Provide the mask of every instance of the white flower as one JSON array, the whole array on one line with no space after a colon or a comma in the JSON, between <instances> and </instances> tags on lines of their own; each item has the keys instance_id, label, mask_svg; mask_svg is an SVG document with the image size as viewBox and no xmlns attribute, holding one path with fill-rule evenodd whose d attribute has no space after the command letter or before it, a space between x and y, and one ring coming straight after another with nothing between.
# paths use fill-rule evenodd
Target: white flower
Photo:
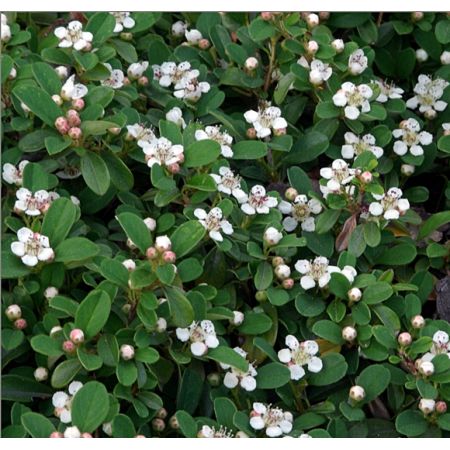
<instances>
[{"instance_id":1,"label":"white flower","mask_svg":"<svg viewBox=\"0 0 450 450\"><path fill-rule=\"evenodd\" d=\"M250 392L256 389L256 381L255 376L258 374L253 365L249 362L247 371L242 371L232 366L226 364L220 363L220 366L225 370L229 370L225 375L224 380L224 384L227 388L232 389L239 385L245 390ZM237 353L244 358L246 358L247 354L244 350L239 347L235 347L233 350Z\"/></svg>"},{"instance_id":2,"label":"white flower","mask_svg":"<svg viewBox=\"0 0 450 450\"><path fill-rule=\"evenodd\" d=\"M171 28L173 36L183 36L187 28L187 24L180 20L174 23L173 23Z\"/></svg>"},{"instance_id":3,"label":"white flower","mask_svg":"<svg viewBox=\"0 0 450 450\"><path fill-rule=\"evenodd\" d=\"M390 99L401 99L404 92L404 90L400 88L395 86L393 83L389 84L387 82L379 80L372 80L372 82L378 85L380 89L380 93L376 100L381 103L385 103Z\"/></svg>"},{"instance_id":4,"label":"white flower","mask_svg":"<svg viewBox=\"0 0 450 450\"><path fill-rule=\"evenodd\" d=\"M297 226L300 222L302 230L309 232L315 231L315 222L314 217L310 216L313 214L318 214L322 211L322 207L319 201L313 198L308 200L307 195L297 195L293 202L281 201L278 207L283 214L288 214L289 216L283 219L283 226L286 231L290 232L296 229Z\"/></svg>"},{"instance_id":5,"label":"white flower","mask_svg":"<svg viewBox=\"0 0 450 450\"><path fill-rule=\"evenodd\" d=\"M156 137L152 129L137 123L132 125L127 125L128 137L129 139L133 139L137 141L138 145L142 147L143 146L148 144L157 138Z\"/></svg>"},{"instance_id":6,"label":"white flower","mask_svg":"<svg viewBox=\"0 0 450 450\"><path fill-rule=\"evenodd\" d=\"M216 431L215 427L211 427L207 425L203 425L200 431L198 432L197 437L200 438L234 438L235 436L232 431L227 430L227 428L222 426L217 430Z\"/></svg>"},{"instance_id":7,"label":"white flower","mask_svg":"<svg viewBox=\"0 0 450 450\"><path fill-rule=\"evenodd\" d=\"M54 34L60 39L58 46L60 47L67 48L72 47L76 50L80 51L86 48L89 48L93 39L92 33L88 32L83 32L82 29L83 27L81 22L77 21L73 21L68 24L67 28L63 27L58 27L54 30Z\"/></svg>"},{"instance_id":8,"label":"white flower","mask_svg":"<svg viewBox=\"0 0 450 450\"><path fill-rule=\"evenodd\" d=\"M418 81L414 88L415 95L406 102L407 107L413 109L419 108L419 112L424 113L427 118L431 119L436 116L436 112L440 112L445 110L447 106L447 103L439 99L443 96L445 90L450 83L440 78L433 80L429 76L421 74L418 78Z\"/></svg>"},{"instance_id":9,"label":"white flower","mask_svg":"<svg viewBox=\"0 0 450 450\"><path fill-rule=\"evenodd\" d=\"M348 69L352 75L358 75L364 72L368 66L368 60L364 53L362 49L358 49L352 53L349 58L348 63Z\"/></svg>"},{"instance_id":10,"label":"white flower","mask_svg":"<svg viewBox=\"0 0 450 450\"><path fill-rule=\"evenodd\" d=\"M401 156L405 155L409 151L412 155L417 156L423 155L424 151L421 145L428 145L432 143L433 135L425 131L420 131L420 125L418 121L410 117L409 119L402 121L399 129L395 129L392 133L395 138L402 138L394 142L393 150L397 154Z\"/></svg>"},{"instance_id":11,"label":"white flower","mask_svg":"<svg viewBox=\"0 0 450 450\"><path fill-rule=\"evenodd\" d=\"M1 36L0 38L1 42L7 42L10 40L11 36L11 32L10 27L7 22L7 18L5 14L1 13L1 24L0 28Z\"/></svg>"},{"instance_id":12,"label":"white flower","mask_svg":"<svg viewBox=\"0 0 450 450\"><path fill-rule=\"evenodd\" d=\"M230 323L231 323L236 326L240 326L243 322L245 318L245 314L239 311L233 311L233 319L230 319Z\"/></svg>"},{"instance_id":13,"label":"white flower","mask_svg":"<svg viewBox=\"0 0 450 450\"><path fill-rule=\"evenodd\" d=\"M278 352L278 357L280 361L288 365L291 375L291 380L299 380L304 377L306 373L303 366L306 366L310 372L317 373L321 371L323 366L322 360L319 357L315 356L319 350L318 344L312 340L308 340L300 343L297 338L289 334L286 338L285 343L288 348L283 349Z\"/></svg>"},{"instance_id":14,"label":"white flower","mask_svg":"<svg viewBox=\"0 0 450 450\"><path fill-rule=\"evenodd\" d=\"M214 324L209 320L203 320L199 323L194 321L188 328L176 328L176 335L179 340L183 342L190 342L190 349L193 355L198 356L202 356L206 354L209 348L217 348L219 344L218 338L217 340Z\"/></svg>"},{"instance_id":15,"label":"white flower","mask_svg":"<svg viewBox=\"0 0 450 450\"><path fill-rule=\"evenodd\" d=\"M73 426L71 427L67 427L64 432L64 438L81 438L81 433L77 426Z\"/></svg>"},{"instance_id":16,"label":"white flower","mask_svg":"<svg viewBox=\"0 0 450 450\"><path fill-rule=\"evenodd\" d=\"M120 355L123 360L128 361L134 358L135 354L135 350L133 346L127 344L123 344L120 348Z\"/></svg>"},{"instance_id":17,"label":"white flower","mask_svg":"<svg viewBox=\"0 0 450 450\"><path fill-rule=\"evenodd\" d=\"M446 65L450 64L450 51L443 51L443 52L440 57L441 64Z\"/></svg>"},{"instance_id":18,"label":"white flower","mask_svg":"<svg viewBox=\"0 0 450 450\"><path fill-rule=\"evenodd\" d=\"M135 25L135 20L130 16L130 12L111 12L109 13L115 17L116 23L115 27L113 31L116 33L122 32L124 28L130 29L134 27Z\"/></svg>"},{"instance_id":19,"label":"white flower","mask_svg":"<svg viewBox=\"0 0 450 450\"><path fill-rule=\"evenodd\" d=\"M80 83L74 84L75 77L75 73L74 75L70 76L62 87L60 95L64 100L69 101L83 98L88 92L88 88L84 85Z\"/></svg>"},{"instance_id":20,"label":"white flower","mask_svg":"<svg viewBox=\"0 0 450 450\"><path fill-rule=\"evenodd\" d=\"M278 201L276 197L268 196L264 187L260 185L253 186L249 195L239 200L240 203L242 203L241 208L244 213L248 215L261 214L268 214L271 208L277 207Z\"/></svg>"},{"instance_id":21,"label":"white flower","mask_svg":"<svg viewBox=\"0 0 450 450\"><path fill-rule=\"evenodd\" d=\"M13 164L7 163L3 164L3 170L2 177L4 181L10 184L14 184L21 187L23 180L23 171L25 167L29 162L28 160L22 160L16 168Z\"/></svg>"},{"instance_id":22,"label":"white flower","mask_svg":"<svg viewBox=\"0 0 450 450\"><path fill-rule=\"evenodd\" d=\"M333 162L331 167L323 168L320 169L320 175L327 180L326 185L320 185L320 189L324 196L326 198L329 193L340 193L343 187L347 192L349 187L350 186L346 186L354 179L356 171L355 169L349 168L348 164L342 159L337 159L333 161Z\"/></svg>"},{"instance_id":23,"label":"white flower","mask_svg":"<svg viewBox=\"0 0 450 450\"><path fill-rule=\"evenodd\" d=\"M344 41L341 39L336 39L331 42L332 47L334 48L337 53L340 53L344 50L345 46Z\"/></svg>"},{"instance_id":24,"label":"white flower","mask_svg":"<svg viewBox=\"0 0 450 450\"><path fill-rule=\"evenodd\" d=\"M174 145L171 141L164 137L160 137L149 142L145 141L138 142L146 156L147 165L151 167L155 164L169 166L182 161L184 149L183 146L178 144Z\"/></svg>"},{"instance_id":25,"label":"white flower","mask_svg":"<svg viewBox=\"0 0 450 450\"><path fill-rule=\"evenodd\" d=\"M369 112L371 108L369 101L373 94L372 88L365 84L361 84L357 86L350 82L344 82L341 87L333 97L333 103L339 107L344 107L344 113L347 118L351 120L356 120L361 113Z\"/></svg>"},{"instance_id":26,"label":"white flower","mask_svg":"<svg viewBox=\"0 0 450 450\"><path fill-rule=\"evenodd\" d=\"M173 108L169 110L166 114L166 120L167 120L176 124L184 129L185 127L186 129L186 124L183 118L182 110L178 107L173 107Z\"/></svg>"},{"instance_id":27,"label":"white flower","mask_svg":"<svg viewBox=\"0 0 450 450\"><path fill-rule=\"evenodd\" d=\"M50 286L46 288L44 292L44 297L48 300L52 299L59 294L59 290L55 287L54 286Z\"/></svg>"},{"instance_id":28,"label":"white flower","mask_svg":"<svg viewBox=\"0 0 450 450\"><path fill-rule=\"evenodd\" d=\"M426 399L422 398L419 403L419 409L426 415L431 414L435 409L435 404L436 404L435 400L431 399Z\"/></svg>"},{"instance_id":29,"label":"white flower","mask_svg":"<svg viewBox=\"0 0 450 450\"><path fill-rule=\"evenodd\" d=\"M127 259L123 261L122 264L128 271L134 271L136 267L136 266L135 262L131 259Z\"/></svg>"},{"instance_id":30,"label":"white flower","mask_svg":"<svg viewBox=\"0 0 450 450\"><path fill-rule=\"evenodd\" d=\"M332 73L332 68L327 64L318 59L313 59L309 65L308 60L303 56L296 62L299 64L309 70L309 79L311 83L315 85L319 85L326 81L331 77Z\"/></svg>"},{"instance_id":31,"label":"white flower","mask_svg":"<svg viewBox=\"0 0 450 450\"><path fill-rule=\"evenodd\" d=\"M369 205L369 213L373 216L377 217L383 215L385 220L396 220L409 209L410 205L408 199L402 199L402 190L394 187L388 190L387 193L380 195L372 194L375 199L379 201L373 202Z\"/></svg>"},{"instance_id":32,"label":"white flower","mask_svg":"<svg viewBox=\"0 0 450 450\"><path fill-rule=\"evenodd\" d=\"M263 237L264 242L269 245L271 246L273 245L277 245L283 237L283 234L273 227L270 227L265 230Z\"/></svg>"},{"instance_id":33,"label":"white flower","mask_svg":"<svg viewBox=\"0 0 450 450\"><path fill-rule=\"evenodd\" d=\"M47 191L43 190L36 191L34 194L27 189L23 187L17 190L16 195L17 199L14 206L14 210L18 213L23 212L27 215L32 216L37 216L41 214L43 209L46 205L50 203L49 194Z\"/></svg>"},{"instance_id":34,"label":"white flower","mask_svg":"<svg viewBox=\"0 0 450 450\"><path fill-rule=\"evenodd\" d=\"M163 87L168 87L172 85L175 85L183 80L189 81L198 77L200 72L197 70L191 70L191 64L186 61L179 63L178 65L174 62L168 61L170 62L165 62L159 66L160 77L159 78L159 84Z\"/></svg>"},{"instance_id":35,"label":"white flower","mask_svg":"<svg viewBox=\"0 0 450 450\"><path fill-rule=\"evenodd\" d=\"M194 214L199 220L201 224L209 233L210 238L216 241L221 242L223 241L223 237L220 231L224 232L225 234L230 235L233 233L233 228L231 224L226 220L222 219L223 215L222 210L218 207L213 207L209 213L206 213L206 211L200 208L194 209Z\"/></svg>"},{"instance_id":36,"label":"white flower","mask_svg":"<svg viewBox=\"0 0 450 450\"><path fill-rule=\"evenodd\" d=\"M218 191L230 195L232 195L239 201L247 198L247 196L241 188L241 177L238 175L234 175L233 171L225 166L219 167L219 174L210 174L216 183Z\"/></svg>"},{"instance_id":37,"label":"white flower","mask_svg":"<svg viewBox=\"0 0 450 450\"><path fill-rule=\"evenodd\" d=\"M131 79L137 79L141 77L147 69L149 65L148 61L141 61L132 64L128 67L127 71L128 77Z\"/></svg>"},{"instance_id":38,"label":"white flower","mask_svg":"<svg viewBox=\"0 0 450 450\"><path fill-rule=\"evenodd\" d=\"M347 132L344 134L345 144L341 149L341 154L344 159L351 159L355 158L365 151L369 151L374 154L377 159L378 159L382 156L384 152L382 148L375 145L376 141L375 137L371 134L366 134L360 138L351 132Z\"/></svg>"},{"instance_id":39,"label":"white flower","mask_svg":"<svg viewBox=\"0 0 450 450\"><path fill-rule=\"evenodd\" d=\"M101 81L102 86L108 86L114 89L119 89L124 86L123 85L124 79L125 77L123 71L119 69L113 69L111 65L107 63L102 64L109 70L110 74L109 78L106 79Z\"/></svg>"},{"instance_id":40,"label":"white flower","mask_svg":"<svg viewBox=\"0 0 450 450\"><path fill-rule=\"evenodd\" d=\"M195 130L195 139L198 141L210 139L220 144L221 150L221 154L226 158L233 158L233 152L230 146L232 145L233 139L227 132L220 131L220 126L206 126L204 130Z\"/></svg>"},{"instance_id":41,"label":"white flower","mask_svg":"<svg viewBox=\"0 0 450 450\"><path fill-rule=\"evenodd\" d=\"M250 414L250 426L256 430L261 430L265 429L265 432L268 437L278 437L284 434L290 433L292 429L293 415L289 412L285 412L279 408L273 407L257 402L253 402L253 409Z\"/></svg>"},{"instance_id":42,"label":"white flower","mask_svg":"<svg viewBox=\"0 0 450 450\"><path fill-rule=\"evenodd\" d=\"M191 44L198 44L198 43L203 37L200 31L196 29L192 29L190 30L186 30L184 34L187 41Z\"/></svg>"},{"instance_id":43,"label":"white flower","mask_svg":"<svg viewBox=\"0 0 450 450\"><path fill-rule=\"evenodd\" d=\"M179 83L175 87L174 96L180 99L185 99L189 101L194 102L198 101L203 93L209 92L210 88L210 84L207 82L199 82L196 78L189 81L185 80Z\"/></svg>"},{"instance_id":44,"label":"white flower","mask_svg":"<svg viewBox=\"0 0 450 450\"><path fill-rule=\"evenodd\" d=\"M280 108L272 106L270 103L266 103L256 111L252 110L247 111L244 115L245 120L255 128L257 138L265 138L269 136L274 132L276 134L281 132L286 129L288 125L285 119L281 116L281 112Z\"/></svg>"},{"instance_id":45,"label":"white flower","mask_svg":"<svg viewBox=\"0 0 450 450\"><path fill-rule=\"evenodd\" d=\"M415 51L417 61L420 63L427 61L429 57L428 53L424 49L420 48Z\"/></svg>"},{"instance_id":46,"label":"white flower","mask_svg":"<svg viewBox=\"0 0 450 450\"><path fill-rule=\"evenodd\" d=\"M423 361L429 362L433 360L434 356L441 354L446 354L450 359L450 347L449 336L447 332L440 330L435 332L432 338L433 344L429 352L424 354L421 359Z\"/></svg>"},{"instance_id":47,"label":"white flower","mask_svg":"<svg viewBox=\"0 0 450 450\"><path fill-rule=\"evenodd\" d=\"M156 220L151 217L148 217L143 220L145 224L149 230L150 231L154 231L156 228L157 224Z\"/></svg>"},{"instance_id":48,"label":"white flower","mask_svg":"<svg viewBox=\"0 0 450 450\"><path fill-rule=\"evenodd\" d=\"M25 227L23 227L18 230L17 235L18 241L13 242L11 245L11 251L17 256L21 257L22 261L25 265L32 267L37 265L39 261L51 261L54 257L54 252L50 245L48 237L35 232Z\"/></svg>"},{"instance_id":49,"label":"white flower","mask_svg":"<svg viewBox=\"0 0 450 450\"><path fill-rule=\"evenodd\" d=\"M52 403L55 408L55 415L59 418L62 423L69 423L72 421L71 414L71 407L73 398L83 385L80 381L73 381L69 386L68 390L69 394L63 391L59 391L55 392L52 398Z\"/></svg>"},{"instance_id":50,"label":"white flower","mask_svg":"<svg viewBox=\"0 0 450 450\"><path fill-rule=\"evenodd\" d=\"M336 266L330 266L327 257L317 256L313 261L303 260L298 260L295 265L295 269L302 275L300 282L303 289L306 290L313 288L317 285L321 288L327 286L331 278L331 273L336 272L340 272L340 269Z\"/></svg>"}]
</instances>

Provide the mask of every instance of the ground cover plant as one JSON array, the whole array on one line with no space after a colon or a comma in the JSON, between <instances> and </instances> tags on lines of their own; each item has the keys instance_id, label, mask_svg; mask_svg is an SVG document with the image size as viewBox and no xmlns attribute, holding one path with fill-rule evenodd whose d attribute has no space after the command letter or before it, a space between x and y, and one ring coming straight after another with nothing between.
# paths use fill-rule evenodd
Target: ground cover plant
<instances>
[{"instance_id":1,"label":"ground cover plant","mask_svg":"<svg viewBox=\"0 0 450 450\"><path fill-rule=\"evenodd\" d=\"M7 437L398 437L448 437L450 429L450 288L448 277L450 110L450 17L444 13L143 13L6 13L1 15L2 149L2 436Z\"/></svg>"}]
</instances>

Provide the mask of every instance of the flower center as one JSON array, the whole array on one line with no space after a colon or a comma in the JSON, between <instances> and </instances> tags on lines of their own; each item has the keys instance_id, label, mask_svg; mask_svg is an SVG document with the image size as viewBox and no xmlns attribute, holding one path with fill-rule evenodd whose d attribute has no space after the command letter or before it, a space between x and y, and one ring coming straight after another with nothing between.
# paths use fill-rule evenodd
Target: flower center
<instances>
[{"instance_id":1,"label":"flower center","mask_svg":"<svg viewBox=\"0 0 450 450\"><path fill-rule=\"evenodd\" d=\"M32 256L37 256L41 248L39 241L33 238L29 238L25 244L25 253Z\"/></svg>"},{"instance_id":2,"label":"flower center","mask_svg":"<svg viewBox=\"0 0 450 450\"><path fill-rule=\"evenodd\" d=\"M310 211L309 206L305 203L296 203L298 204L293 204L293 208L292 215L295 218L299 220L305 219L310 216Z\"/></svg>"}]
</instances>

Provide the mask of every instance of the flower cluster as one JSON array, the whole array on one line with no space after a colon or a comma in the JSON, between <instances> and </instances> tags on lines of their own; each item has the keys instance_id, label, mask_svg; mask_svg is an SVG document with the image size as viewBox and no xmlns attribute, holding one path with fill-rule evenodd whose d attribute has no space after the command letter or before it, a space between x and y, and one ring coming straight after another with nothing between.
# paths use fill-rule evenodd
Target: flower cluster
<instances>
[{"instance_id":1,"label":"flower cluster","mask_svg":"<svg viewBox=\"0 0 450 450\"><path fill-rule=\"evenodd\" d=\"M320 175L327 180L326 184L320 184L320 190L325 198L330 194L337 194L345 192L351 194L353 189L351 183L356 174L356 169L351 169L345 160L339 159L333 160L332 167L320 168Z\"/></svg>"},{"instance_id":2,"label":"flower cluster","mask_svg":"<svg viewBox=\"0 0 450 450\"><path fill-rule=\"evenodd\" d=\"M427 145L431 144L433 138L431 134L425 131L420 131L421 129L419 122L412 118L402 121L399 129L395 129L392 133L395 138L401 138L394 142L393 150L397 155L404 156L408 151L414 156L421 156L424 152L422 145Z\"/></svg>"},{"instance_id":3,"label":"flower cluster","mask_svg":"<svg viewBox=\"0 0 450 450\"><path fill-rule=\"evenodd\" d=\"M17 232L17 237L18 241L13 242L11 245L11 249L12 253L21 258L22 262L26 265L32 267L37 265L39 261L48 262L54 258L54 252L50 245L48 237L24 227L22 227Z\"/></svg>"},{"instance_id":4,"label":"flower cluster","mask_svg":"<svg viewBox=\"0 0 450 450\"><path fill-rule=\"evenodd\" d=\"M244 115L245 120L253 127L256 132L256 137L261 138L268 138L272 133L275 135L281 135L286 132L287 124L286 120L282 117L280 108L273 106L269 103L264 103L259 107L257 111L253 110L247 111Z\"/></svg>"},{"instance_id":5,"label":"flower cluster","mask_svg":"<svg viewBox=\"0 0 450 450\"><path fill-rule=\"evenodd\" d=\"M213 207L208 214L204 209L199 208L195 209L194 214L198 219L200 223L208 232L210 238L216 241L221 242L223 241L223 237L221 231L227 235L233 234L233 228L230 222L224 219L222 210L218 207Z\"/></svg>"},{"instance_id":6,"label":"flower cluster","mask_svg":"<svg viewBox=\"0 0 450 450\"><path fill-rule=\"evenodd\" d=\"M83 383L78 381L74 381L69 384L68 389L68 393L62 391L58 391L54 393L52 399L52 403L55 409L54 412L55 416L64 424L71 423L72 419L71 414L71 407L73 399L78 391L83 387Z\"/></svg>"},{"instance_id":7,"label":"flower cluster","mask_svg":"<svg viewBox=\"0 0 450 450\"><path fill-rule=\"evenodd\" d=\"M80 51L83 50L87 51L91 50L92 46L93 35L92 33L83 31L83 26L81 22L77 21L72 21L65 27L57 27L54 31L55 36L60 40L58 46L64 48L68 48L72 47L76 50Z\"/></svg>"},{"instance_id":8,"label":"flower cluster","mask_svg":"<svg viewBox=\"0 0 450 450\"><path fill-rule=\"evenodd\" d=\"M296 229L300 223L302 230L309 232L313 232L315 229L315 220L313 216L319 214L322 210L322 204L315 198L310 199L305 195L296 195L292 202L282 201L279 203L278 207L281 212L288 215L283 221L283 227L287 232L291 232Z\"/></svg>"},{"instance_id":9,"label":"flower cluster","mask_svg":"<svg viewBox=\"0 0 450 450\"><path fill-rule=\"evenodd\" d=\"M357 120L361 113L368 113L371 109L370 103L369 101L373 95L372 89L366 84L361 84L357 86L350 82L345 82L337 92L333 96L333 101L334 105L344 108L344 116L350 120Z\"/></svg>"},{"instance_id":10,"label":"flower cluster","mask_svg":"<svg viewBox=\"0 0 450 450\"><path fill-rule=\"evenodd\" d=\"M388 190L385 194L380 195L372 194L377 201L373 202L369 205L369 212L372 216L377 217L383 216L385 220L396 220L410 208L409 200L401 198L403 194L401 189L393 187Z\"/></svg>"},{"instance_id":11,"label":"flower cluster","mask_svg":"<svg viewBox=\"0 0 450 450\"><path fill-rule=\"evenodd\" d=\"M255 402L253 404L253 408L250 414L250 426L256 430L265 430L265 434L269 437L278 437L291 432L292 428L293 417L290 412L284 412L282 409L263 404L264 403Z\"/></svg>"}]
</instances>

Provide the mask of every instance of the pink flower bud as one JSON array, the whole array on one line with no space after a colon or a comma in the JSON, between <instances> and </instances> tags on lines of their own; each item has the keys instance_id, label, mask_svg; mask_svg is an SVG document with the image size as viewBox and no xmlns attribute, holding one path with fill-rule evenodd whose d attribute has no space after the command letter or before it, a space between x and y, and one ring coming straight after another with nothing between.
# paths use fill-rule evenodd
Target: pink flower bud
<instances>
[{"instance_id":1,"label":"pink flower bud","mask_svg":"<svg viewBox=\"0 0 450 450\"><path fill-rule=\"evenodd\" d=\"M371 172L367 171L364 171L360 176L360 180L365 184L367 184L371 182L373 177L372 176Z\"/></svg>"},{"instance_id":2,"label":"pink flower bud","mask_svg":"<svg viewBox=\"0 0 450 450\"><path fill-rule=\"evenodd\" d=\"M158 252L163 253L163 252L171 250L171 242L168 236L158 236L155 241L155 247Z\"/></svg>"},{"instance_id":3,"label":"pink flower bud","mask_svg":"<svg viewBox=\"0 0 450 450\"><path fill-rule=\"evenodd\" d=\"M415 22L417 22L423 19L424 15L424 13L422 12L412 12L411 15L411 19Z\"/></svg>"},{"instance_id":4,"label":"pink flower bud","mask_svg":"<svg viewBox=\"0 0 450 450\"><path fill-rule=\"evenodd\" d=\"M78 140L80 139L82 135L82 131L80 128L76 127L72 127L68 132L68 136L72 139L74 140Z\"/></svg>"},{"instance_id":5,"label":"pink flower bud","mask_svg":"<svg viewBox=\"0 0 450 450\"><path fill-rule=\"evenodd\" d=\"M411 334L407 332L402 332L404 333L399 334L398 339L397 337L398 343L402 346L409 346L412 342L412 338Z\"/></svg>"},{"instance_id":6,"label":"pink flower bud","mask_svg":"<svg viewBox=\"0 0 450 450\"><path fill-rule=\"evenodd\" d=\"M365 391L363 387L357 385L351 387L349 393L350 398L358 402L363 400L365 397Z\"/></svg>"},{"instance_id":7,"label":"pink flower bud","mask_svg":"<svg viewBox=\"0 0 450 450\"><path fill-rule=\"evenodd\" d=\"M447 410L447 406L446 402L442 401L438 401L436 404L436 411L440 414L442 414L446 412Z\"/></svg>"},{"instance_id":8,"label":"pink flower bud","mask_svg":"<svg viewBox=\"0 0 450 450\"><path fill-rule=\"evenodd\" d=\"M357 332L356 329L350 326L347 326L343 328L342 333L342 337L345 341L350 342L351 342L355 340L357 336Z\"/></svg>"},{"instance_id":9,"label":"pink flower bud","mask_svg":"<svg viewBox=\"0 0 450 450\"><path fill-rule=\"evenodd\" d=\"M66 340L65 342L64 340L62 347L64 352L69 353L71 353L75 352L76 348L75 344L71 341L70 340Z\"/></svg>"},{"instance_id":10,"label":"pink flower bud","mask_svg":"<svg viewBox=\"0 0 450 450\"><path fill-rule=\"evenodd\" d=\"M251 127L252 128L247 129L246 134L249 139L255 139L256 137L256 132L255 128Z\"/></svg>"},{"instance_id":11,"label":"pink flower bud","mask_svg":"<svg viewBox=\"0 0 450 450\"><path fill-rule=\"evenodd\" d=\"M180 426L178 420L174 414L169 420L169 425L171 428L176 430L180 428Z\"/></svg>"},{"instance_id":12,"label":"pink flower bud","mask_svg":"<svg viewBox=\"0 0 450 450\"><path fill-rule=\"evenodd\" d=\"M152 259L156 258L157 254L157 249L156 251L155 247L149 247L146 251L146 255L148 259Z\"/></svg>"},{"instance_id":13,"label":"pink flower bud","mask_svg":"<svg viewBox=\"0 0 450 450\"><path fill-rule=\"evenodd\" d=\"M272 20L273 16L274 15L270 12L261 12L260 17L261 15L262 20L267 21L268 21Z\"/></svg>"},{"instance_id":14,"label":"pink flower bud","mask_svg":"<svg viewBox=\"0 0 450 450\"><path fill-rule=\"evenodd\" d=\"M55 431L50 434L49 438L64 438L63 434L61 432Z\"/></svg>"},{"instance_id":15,"label":"pink flower bud","mask_svg":"<svg viewBox=\"0 0 450 450\"><path fill-rule=\"evenodd\" d=\"M420 329L424 327L425 325L425 319L420 315L415 315L411 320L411 324L414 329Z\"/></svg>"},{"instance_id":16,"label":"pink flower bud","mask_svg":"<svg viewBox=\"0 0 450 450\"><path fill-rule=\"evenodd\" d=\"M297 196L299 195L297 190L295 188L291 187L289 187L285 192L285 196L287 200L292 201L294 201Z\"/></svg>"},{"instance_id":17,"label":"pink flower bud","mask_svg":"<svg viewBox=\"0 0 450 450\"><path fill-rule=\"evenodd\" d=\"M80 111L84 108L85 104L84 100L80 98L81 99L75 99L72 101L72 105L75 110Z\"/></svg>"},{"instance_id":18,"label":"pink flower bud","mask_svg":"<svg viewBox=\"0 0 450 450\"><path fill-rule=\"evenodd\" d=\"M160 408L156 413L156 417L160 419L165 419L167 417L168 413L166 409L164 408Z\"/></svg>"},{"instance_id":19,"label":"pink flower bud","mask_svg":"<svg viewBox=\"0 0 450 450\"><path fill-rule=\"evenodd\" d=\"M167 251L163 253L163 258L164 262L169 263L174 263L176 260L176 254L172 251Z\"/></svg>"},{"instance_id":20,"label":"pink flower bud","mask_svg":"<svg viewBox=\"0 0 450 450\"><path fill-rule=\"evenodd\" d=\"M292 278L288 278L284 280L283 279L282 284L283 288L288 290L293 288L294 284L294 280Z\"/></svg>"},{"instance_id":21,"label":"pink flower bud","mask_svg":"<svg viewBox=\"0 0 450 450\"><path fill-rule=\"evenodd\" d=\"M330 12L322 11L323 12L319 12L319 18L322 20L327 20L330 16Z\"/></svg>"},{"instance_id":22,"label":"pink flower bud","mask_svg":"<svg viewBox=\"0 0 450 450\"><path fill-rule=\"evenodd\" d=\"M81 438L93 438L92 434L87 432L85 432L81 434Z\"/></svg>"},{"instance_id":23,"label":"pink flower bud","mask_svg":"<svg viewBox=\"0 0 450 450\"><path fill-rule=\"evenodd\" d=\"M25 319L21 318L17 319L13 324L15 328L19 330L23 330L27 328L27 323Z\"/></svg>"},{"instance_id":24,"label":"pink flower bud","mask_svg":"<svg viewBox=\"0 0 450 450\"><path fill-rule=\"evenodd\" d=\"M318 50L319 49L319 45L316 41L312 40L310 41L309 41L306 47L307 52L312 55L314 55Z\"/></svg>"},{"instance_id":25,"label":"pink flower bud","mask_svg":"<svg viewBox=\"0 0 450 450\"><path fill-rule=\"evenodd\" d=\"M174 163L168 166L168 168L169 172L173 174L179 173L180 171L180 165L178 163Z\"/></svg>"},{"instance_id":26,"label":"pink flower bud","mask_svg":"<svg viewBox=\"0 0 450 450\"><path fill-rule=\"evenodd\" d=\"M141 86L147 86L149 83L148 77L144 76L143 76L138 79L138 84Z\"/></svg>"},{"instance_id":27,"label":"pink flower bud","mask_svg":"<svg viewBox=\"0 0 450 450\"><path fill-rule=\"evenodd\" d=\"M8 306L6 310L5 309L5 314L10 321L14 321L21 318L22 314L22 312L20 306L16 304L15 304Z\"/></svg>"},{"instance_id":28,"label":"pink flower bud","mask_svg":"<svg viewBox=\"0 0 450 450\"><path fill-rule=\"evenodd\" d=\"M209 40L204 38L199 41L198 45L200 49L205 50L209 48L210 47L210 43Z\"/></svg>"},{"instance_id":29,"label":"pink flower bud","mask_svg":"<svg viewBox=\"0 0 450 450\"><path fill-rule=\"evenodd\" d=\"M246 59L245 63L245 67L246 69L251 71L256 69L258 67L259 63L258 64L258 59L254 57L250 57Z\"/></svg>"},{"instance_id":30,"label":"pink flower bud","mask_svg":"<svg viewBox=\"0 0 450 450\"><path fill-rule=\"evenodd\" d=\"M124 86L127 86L131 84L131 82L128 77L124 77L123 82Z\"/></svg>"},{"instance_id":31,"label":"pink flower bud","mask_svg":"<svg viewBox=\"0 0 450 450\"><path fill-rule=\"evenodd\" d=\"M147 437L141 434L138 435L136 435L135 438L145 438Z\"/></svg>"},{"instance_id":32,"label":"pink flower bud","mask_svg":"<svg viewBox=\"0 0 450 450\"><path fill-rule=\"evenodd\" d=\"M120 348L120 356L121 356L123 360L130 360L134 358L135 352L134 347L130 345L126 344L123 344Z\"/></svg>"},{"instance_id":33,"label":"pink flower bud","mask_svg":"<svg viewBox=\"0 0 450 450\"><path fill-rule=\"evenodd\" d=\"M154 431L160 432L164 431L165 427L165 423L162 419L158 418L156 418L152 420L152 427Z\"/></svg>"},{"instance_id":34,"label":"pink flower bud","mask_svg":"<svg viewBox=\"0 0 450 450\"><path fill-rule=\"evenodd\" d=\"M61 116L56 119L54 124L56 128L60 133L61 134L66 134L70 128L68 122L66 118L62 116Z\"/></svg>"},{"instance_id":35,"label":"pink flower bud","mask_svg":"<svg viewBox=\"0 0 450 450\"><path fill-rule=\"evenodd\" d=\"M82 330L80 329L73 329L70 333L70 337L71 341L75 344L79 344L83 342L84 342L84 334Z\"/></svg>"},{"instance_id":36,"label":"pink flower bud","mask_svg":"<svg viewBox=\"0 0 450 450\"><path fill-rule=\"evenodd\" d=\"M67 111L66 116L70 127L77 127L81 124L81 120L77 111L73 109Z\"/></svg>"},{"instance_id":37,"label":"pink flower bud","mask_svg":"<svg viewBox=\"0 0 450 450\"><path fill-rule=\"evenodd\" d=\"M59 294L59 292L57 288L53 286L50 286L46 288L44 292L44 297L48 300L52 299Z\"/></svg>"},{"instance_id":38,"label":"pink flower bud","mask_svg":"<svg viewBox=\"0 0 450 450\"><path fill-rule=\"evenodd\" d=\"M277 128L279 129L274 129L273 132L275 136L281 136L285 135L287 131L286 128Z\"/></svg>"}]
</instances>

